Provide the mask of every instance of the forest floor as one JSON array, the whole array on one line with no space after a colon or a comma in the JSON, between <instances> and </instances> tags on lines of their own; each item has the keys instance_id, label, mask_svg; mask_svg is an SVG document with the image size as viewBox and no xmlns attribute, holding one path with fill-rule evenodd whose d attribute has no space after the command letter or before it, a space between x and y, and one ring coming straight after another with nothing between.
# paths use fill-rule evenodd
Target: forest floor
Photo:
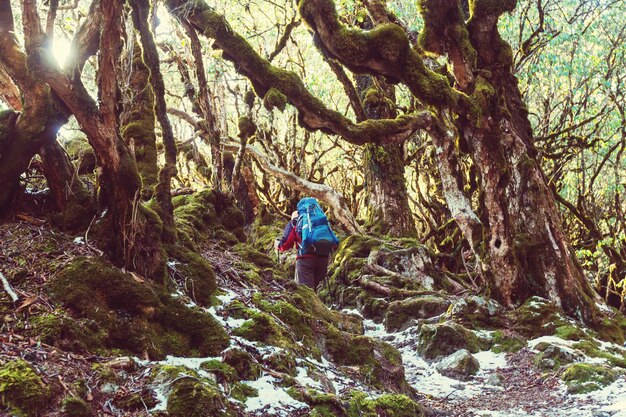
<instances>
[{"instance_id":1,"label":"forest floor","mask_svg":"<svg viewBox=\"0 0 626 417\"><path fill-rule=\"evenodd\" d=\"M186 366L197 371L203 359L168 358L160 363L139 358L104 357L70 352L43 343L28 332L28 319L39 314L52 312L55 308L48 299L44 287L53 270L79 256L96 255L98 251L85 242L84 237L70 237L54 231L47 226L21 222L0 225L0 271L13 277L12 283L21 300L12 305L3 290L0 294L2 320L0 331L0 364L16 358L22 358L33 366L46 385L54 387L58 397L80 395L76 384L78 380L86 381L87 388L83 396L98 416L137 416L154 415L164 408L164 399L158 387L154 386L150 373L157 365L165 363ZM415 328L393 333L386 332L383 326L370 320L363 320L366 335L384 340L395 346L402 355L407 381L419 392L420 402L429 408L432 416L470 416L519 417L523 416L568 417L626 417L626 379L623 375L609 386L589 394L568 395L558 374L546 374L534 366L532 348L540 340L530 341L528 347L515 353L480 352L475 355L481 364L481 372L465 381L447 378L437 371L434 363L427 363L415 353ZM307 405L290 397L276 376L267 374L258 380L249 382L260 394L236 406L241 416L307 416L310 410ZM329 383L338 394L357 389L375 396L380 394L351 379L349 369L311 358L298 358L297 384L304 388L321 389ZM248 304L256 289L241 286L217 267L218 284L225 293L219 297L223 305L206 309L231 333L231 343L268 354L272 349L232 335L232 330L241 324L238 319L231 318L223 306L236 299ZM124 377L109 383L97 364L107 364ZM131 408L119 406L135 393L152 401L142 400ZM57 404L45 416L62 416ZM278 282L265 283L275 291L285 290ZM227 259L221 269L233 262ZM9 416L0 410L0 416Z\"/></svg>"}]
</instances>

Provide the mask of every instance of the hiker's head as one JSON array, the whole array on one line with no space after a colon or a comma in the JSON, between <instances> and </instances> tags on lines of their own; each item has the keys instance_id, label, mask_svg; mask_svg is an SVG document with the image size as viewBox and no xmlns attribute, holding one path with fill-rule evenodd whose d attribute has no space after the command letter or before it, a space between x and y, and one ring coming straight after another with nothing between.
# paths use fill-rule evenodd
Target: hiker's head
<instances>
[{"instance_id":1,"label":"hiker's head","mask_svg":"<svg viewBox=\"0 0 626 417\"><path fill-rule=\"evenodd\" d=\"M296 210L297 211L293 211L291 215L291 220L293 220L297 219L299 215L298 216L298 211Z\"/></svg>"}]
</instances>

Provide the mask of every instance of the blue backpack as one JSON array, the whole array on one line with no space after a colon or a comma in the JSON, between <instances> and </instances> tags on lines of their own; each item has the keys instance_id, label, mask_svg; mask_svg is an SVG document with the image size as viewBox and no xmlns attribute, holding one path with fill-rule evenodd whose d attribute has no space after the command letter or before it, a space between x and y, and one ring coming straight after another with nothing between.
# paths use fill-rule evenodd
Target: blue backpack
<instances>
[{"instance_id":1,"label":"blue backpack","mask_svg":"<svg viewBox=\"0 0 626 417\"><path fill-rule=\"evenodd\" d=\"M300 235L302 240L301 245L298 251L299 255L312 254L319 256L328 256L339 242L339 240L331 229L327 218L317 200L311 197L305 197L297 203L298 218L296 231Z\"/></svg>"}]
</instances>

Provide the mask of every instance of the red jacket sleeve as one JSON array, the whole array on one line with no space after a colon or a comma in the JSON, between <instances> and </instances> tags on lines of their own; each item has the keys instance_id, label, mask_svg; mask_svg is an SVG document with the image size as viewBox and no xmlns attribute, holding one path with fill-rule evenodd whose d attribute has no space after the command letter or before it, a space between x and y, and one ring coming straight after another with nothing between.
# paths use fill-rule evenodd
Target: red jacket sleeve
<instances>
[{"instance_id":1,"label":"red jacket sleeve","mask_svg":"<svg viewBox=\"0 0 626 417\"><path fill-rule=\"evenodd\" d=\"M283 244L279 246L279 251L284 252L290 249L295 243L299 243L298 235L297 235L296 231L296 227L292 227L292 228L287 238L283 243Z\"/></svg>"}]
</instances>

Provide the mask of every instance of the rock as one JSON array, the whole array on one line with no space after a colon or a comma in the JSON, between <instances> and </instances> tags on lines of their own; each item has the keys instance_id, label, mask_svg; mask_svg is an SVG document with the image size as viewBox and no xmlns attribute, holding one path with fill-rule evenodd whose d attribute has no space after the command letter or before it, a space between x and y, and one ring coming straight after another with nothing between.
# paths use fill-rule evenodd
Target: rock
<instances>
[{"instance_id":1,"label":"rock","mask_svg":"<svg viewBox=\"0 0 626 417\"><path fill-rule=\"evenodd\" d=\"M567 392L571 394L579 394L588 393L597 390L614 382L618 377L619 373L612 369L602 366L583 363L578 363L570 366L563 374L562 378L565 382L567 386Z\"/></svg>"},{"instance_id":2,"label":"rock","mask_svg":"<svg viewBox=\"0 0 626 417\"><path fill-rule=\"evenodd\" d=\"M419 296L403 300L397 301L390 303L384 320L384 324L387 331L403 330L407 328L412 320L435 317L445 313L451 302L440 297L430 296Z\"/></svg>"},{"instance_id":3,"label":"rock","mask_svg":"<svg viewBox=\"0 0 626 417\"><path fill-rule=\"evenodd\" d=\"M544 370L554 370L564 365L579 361L585 358L581 354L568 348L558 346L550 345L544 348L543 351L536 355L534 361L535 365Z\"/></svg>"},{"instance_id":4,"label":"rock","mask_svg":"<svg viewBox=\"0 0 626 417\"><path fill-rule=\"evenodd\" d=\"M497 373L493 373L487 378L486 383L486 384L494 386L503 386L504 378L503 376Z\"/></svg>"},{"instance_id":5,"label":"rock","mask_svg":"<svg viewBox=\"0 0 626 417\"><path fill-rule=\"evenodd\" d=\"M107 394L115 394L120 388L120 386L116 384L110 382L106 382L100 386L100 391Z\"/></svg>"},{"instance_id":6,"label":"rock","mask_svg":"<svg viewBox=\"0 0 626 417\"><path fill-rule=\"evenodd\" d=\"M421 326L418 338L417 349L418 353L424 358L428 360L433 360L442 356L447 356L461 349L466 349L473 353L475 353L481 350L481 342L476 335L458 323L450 322L436 324L425 324Z\"/></svg>"},{"instance_id":7,"label":"rock","mask_svg":"<svg viewBox=\"0 0 626 417\"><path fill-rule=\"evenodd\" d=\"M232 348L225 351L222 356L223 358L223 363L231 366L235 371L240 380L256 380L261 376L262 370L261 366L256 361L250 353L236 348Z\"/></svg>"},{"instance_id":8,"label":"rock","mask_svg":"<svg viewBox=\"0 0 626 417\"><path fill-rule=\"evenodd\" d=\"M480 368L478 360L466 349L462 349L441 360L436 366L437 370L443 375L459 379L464 379L477 373Z\"/></svg>"},{"instance_id":9,"label":"rock","mask_svg":"<svg viewBox=\"0 0 626 417\"><path fill-rule=\"evenodd\" d=\"M488 327L504 327L505 321L505 312L503 307L495 301L479 296L470 296L456 301L449 310L448 314L449 318L467 325L472 328L476 329Z\"/></svg>"},{"instance_id":10,"label":"rock","mask_svg":"<svg viewBox=\"0 0 626 417\"><path fill-rule=\"evenodd\" d=\"M23 360L19 359L6 362L0 366L0 410L9 411L10 415L24 415L31 416L39 415L49 400L50 392L40 377L32 366Z\"/></svg>"}]
</instances>

